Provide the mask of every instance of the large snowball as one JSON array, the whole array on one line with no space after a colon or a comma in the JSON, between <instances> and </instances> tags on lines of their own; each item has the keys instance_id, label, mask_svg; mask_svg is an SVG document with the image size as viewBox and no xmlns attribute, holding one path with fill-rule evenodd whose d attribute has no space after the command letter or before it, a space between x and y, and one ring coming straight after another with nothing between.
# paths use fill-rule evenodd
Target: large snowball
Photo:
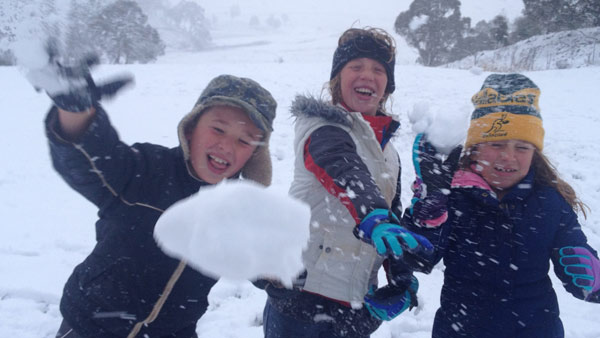
<instances>
[{"instance_id":1,"label":"large snowball","mask_svg":"<svg viewBox=\"0 0 600 338\"><path fill-rule=\"evenodd\" d=\"M236 279L254 279L260 277L277 278L287 285L291 285L291 281L302 269L301 254L308 240L309 232L310 209L307 205L291 197L285 192L263 187L255 183L246 181L227 181L214 186L204 187L196 194L175 204L164 212L156 224L154 234L158 244L164 252L173 257L186 260L188 264L206 275Z\"/></svg>"},{"instance_id":2,"label":"large snowball","mask_svg":"<svg viewBox=\"0 0 600 338\"><path fill-rule=\"evenodd\" d=\"M469 119L470 111L468 106L458 107L444 107L443 110L438 109L437 111L433 110L428 102L419 102L414 105L413 110L408 113L409 120L415 133L425 133L429 142L441 153L445 154L449 154L454 147L463 143L466 137Z\"/></svg>"}]
</instances>

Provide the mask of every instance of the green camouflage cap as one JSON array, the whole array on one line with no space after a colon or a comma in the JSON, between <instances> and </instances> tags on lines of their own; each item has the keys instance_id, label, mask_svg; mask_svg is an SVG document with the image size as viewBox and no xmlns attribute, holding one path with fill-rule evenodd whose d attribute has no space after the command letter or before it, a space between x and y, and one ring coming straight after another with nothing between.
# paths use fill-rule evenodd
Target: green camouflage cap
<instances>
[{"instance_id":1,"label":"green camouflage cap","mask_svg":"<svg viewBox=\"0 0 600 338\"><path fill-rule=\"evenodd\" d=\"M259 84L253 80L248 78L242 78L230 75L221 75L211 80L200 96L195 105L197 107L202 105L202 111L209 107L217 105L228 105L238 107L245 111L254 123L264 132L269 132L273 130L272 124L275 117L277 104L270 92L265 89Z\"/></svg>"}]
</instances>

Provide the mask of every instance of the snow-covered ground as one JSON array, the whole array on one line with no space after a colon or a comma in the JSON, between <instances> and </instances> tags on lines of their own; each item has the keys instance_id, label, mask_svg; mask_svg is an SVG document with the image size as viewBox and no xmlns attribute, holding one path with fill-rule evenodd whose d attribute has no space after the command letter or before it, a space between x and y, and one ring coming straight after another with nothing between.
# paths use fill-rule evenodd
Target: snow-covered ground
<instances>
[{"instance_id":1,"label":"snow-covered ground","mask_svg":"<svg viewBox=\"0 0 600 338\"><path fill-rule=\"evenodd\" d=\"M228 15L232 2L222 1L222 7L205 7L219 17L213 34L215 44L225 47L198 54L168 54L152 65L102 66L94 73L97 80L127 70L135 75L136 85L105 105L124 142L146 141L171 146L177 145L176 126L180 118L189 111L207 82L216 75L227 73L254 78L270 90L279 103L271 143L274 171L273 189L287 191L293 172L293 120L288 111L291 101L296 94L321 94L322 86L328 78L335 44L340 33L351 25L383 27L391 32L395 16L407 7L409 2L397 6L393 0L361 2L334 0L321 4L311 1L299 8L272 5L268 1L253 0L253 8L246 8L247 1L240 4L241 16L232 19ZM52 169L43 132L43 117L50 103L47 97L34 91L16 67L0 67L0 102L3 108L0 118L0 220L0 337L52 338L61 320L58 305L63 285L73 268L88 254L94 243L95 208L65 185ZM545 150L563 175L593 211L586 220L580 220L591 245L600 250L600 178L597 174L600 161L600 109L596 103L600 74L600 66L576 69L533 72L527 73L542 90L540 103L546 131ZM413 178L409 150L414 134L407 118L414 106L443 114L462 116L472 109L470 98L480 87L488 73L468 70L427 68L414 65L415 53L399 41L398 62L395 73L397 89L393 96L393 112L398 114L403 124L398 135L393 141L400 152L403 163L403 200L408 205L410 182ZM232 337L262 338L261 315L266 295L249 283L222 280L211 290L209 310L198 323L198 333L201 338ZM419 275L421 311L406 313L384 325L374 334L373 338L429 337L434 314L438 306L442 276L441 267L429 275ZM597 324L599 306L577 300L564 291L557 279L553 278L558 295L567 338L600 338L600 328ZM267 16L286 14L288 21L276 29L270 26L248 27L251 11ZM500 6L516 3L496 1ZM474 6L475 0L465 2Z\"/></svg>"}]
</instances>

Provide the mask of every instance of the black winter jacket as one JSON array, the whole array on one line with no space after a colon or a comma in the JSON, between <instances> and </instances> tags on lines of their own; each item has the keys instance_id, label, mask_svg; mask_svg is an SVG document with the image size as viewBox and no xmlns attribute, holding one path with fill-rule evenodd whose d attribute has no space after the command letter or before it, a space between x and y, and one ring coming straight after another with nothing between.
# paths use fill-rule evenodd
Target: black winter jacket
<instances>
[{"instance_id":1,"label":"black winter jacket","mask_svg":"<svg viewBox=\"0 0 600 338\"><path fill-rule=\"evenodd\" d=\"M126 337L137 322L147 319L179 262L165 255L158 247L153 237L154 226L161 213L172 204L195 193L205 184L189 175L180 146L172 149L146 143L129 146L120 141L104 110L98 106L95 119L77 144L63 140L58 132L56 108L50 111L46 120L46 128L53 164L56 170L70 186L98 207L98 220L96 224L96 244L90 255L76 267L65 285L60 307L64 319L81 335L87 337ZM155 321L141 329L137 337L192 337L195 333L196 322L207 309L207 294L216 281L186 266Z\"/></svg>"}]
</instances>

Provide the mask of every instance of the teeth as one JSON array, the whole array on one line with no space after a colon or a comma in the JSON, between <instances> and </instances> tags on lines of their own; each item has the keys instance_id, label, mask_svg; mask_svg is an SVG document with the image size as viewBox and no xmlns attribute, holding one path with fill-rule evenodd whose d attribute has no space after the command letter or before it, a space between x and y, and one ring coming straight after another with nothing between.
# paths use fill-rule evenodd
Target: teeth
<instances>
[{"instance_id":1,"label":"teeth","mask_svg":"<svg viewBox=\"0 0 600 338\"><path fill-rule=\"evenodd\" d=\"M355 91L361 94L369 95L372 96L376 94L372 91L366 88L356 88Z\"/></svg>"},{"instance_id":2,"label":"teeth","mask_svg":"<svg viewBox=\"0 0 600 338\"><path fill-rule=\"evenodd\" d=\"M228 165L228 162L220 158L216 157L212 155L209 155L210 159L220 164L224 165Z\"/></svg>"},{"instance_id":3,"label":"teeth","mask_svg":"<svg viewBox=\"0 0 600 338\"><path fill-rule=\"evenodd\" d=\"M503 172L515 172L518 170L514 169L510 169L500 168L496 168L496 170Z\"/></svg>"}]
</instances>

